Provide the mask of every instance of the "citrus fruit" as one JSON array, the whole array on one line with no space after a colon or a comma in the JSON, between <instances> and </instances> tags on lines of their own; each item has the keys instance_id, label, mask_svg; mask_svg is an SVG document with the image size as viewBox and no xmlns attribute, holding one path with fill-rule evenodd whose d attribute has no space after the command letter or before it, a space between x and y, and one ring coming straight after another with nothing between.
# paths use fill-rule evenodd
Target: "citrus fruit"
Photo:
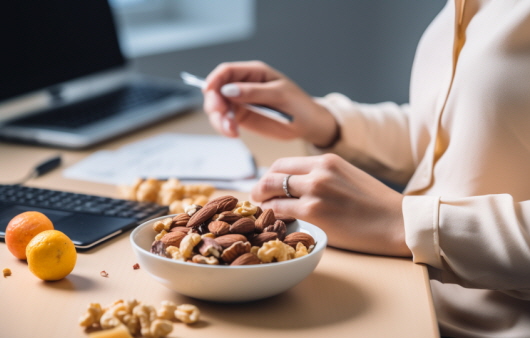
<instances>
[{"instance_id":1,"label":"citrus fruit","mask_svg":"<svg viewBox=\"0 0 530 338\"><path fill-rule=\"evenodd\" d=\"M39 278L48 281L60 280L65 277L74 269L77 258L77 253L74 245L70 238L60 231L56 230L45 230L31 239L26 248L26 253L29 270Z\"/></svg>"},{"instance_id":2,"label":"citrus fruit","mask_svg":"<svg viewBox=\"0 0 530 338\"><path fill-rule=\"evenodd\" d=\"M17 215L9 222L6 228L5 239L6 244L10 252L19 259L26 259L26 246L33 237L44 230L50 230L54 229L53 224L47 216L42 213L35 211L28 211Z\"/></svg>"}]
</instances>

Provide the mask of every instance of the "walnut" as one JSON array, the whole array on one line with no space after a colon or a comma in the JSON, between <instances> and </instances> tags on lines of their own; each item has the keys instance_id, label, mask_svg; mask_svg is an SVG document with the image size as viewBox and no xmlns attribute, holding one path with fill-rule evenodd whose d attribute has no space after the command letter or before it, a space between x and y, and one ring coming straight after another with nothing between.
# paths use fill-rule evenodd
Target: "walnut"
<instances>
[{"instance_id":1,"label":"walnut","mask_svg":"<svg viewBox=\"0 0 530 338\"><path fill-rule=\"evenodd\" d=\"M166 230L162 230L160 233L155 236L155 241L158 241L162 239L167 233L167 231Z\"/></svg>"},{"instance_id":2,"label":"walnut","mask_svg":"<svg viewBox=\"0 0 530 338\"><path fill-rule=\"evenodd\" d=\"M187 215L191 217L194 214L203 207L200 205L195 204L191 204L191 205L186 206L184 211Z\"/></svg>"},{"instance_id":3,"label":"walnut","mask_svg":"<svg viewBox=\"0 0 530 338\"><path fill-rule=\"evenodd\" d=\"M184 256L182 254L179 248L174 246L170 246L166 248L165 251L172 259L180 261L184 261L186 260Z\"/></svg>"},{"instance_id":4,"label":"walnut","mask_svg":"<svg viewBox=\"0 0 530 338\"><path fill-rule=\"evenodd\" d=\"M140 178L137 178L134 183L130 186L123 185L118 187L122 196L127 199L132 200L136 200L136 195L138 188L143 182L144 180Z\"/></svg>"},{"instance_id":5,"label":"walnut","mask_svg":"<svg viewBox=\"0 0 530 338\"><path fill-rule=\"evenodd\" d=\"M156 309L152 306L141 304L133 308L133 315L137 317L139 321L140 325L140 332L143 337L158 338L165 336L172 331L172 323L166 320L157 318L157 313Z\"/></svg>"},{"instance_id":6,"label":"walnut","mask_svg":"<svg viewBox=\"0 0 530 338\"><path fill-rule=\"evenodd\" d=\"M168 217L161 220L157 221L153 224L153 229L157 232L161 232L162 230L169 231L171 226L173 222L173 219L170 217Z\"/></svg>"},{"instance_id":7,"label":"walnut","mask_svg":"<svg viewBox=\"0 0 530 338\"><path fill-rule=\"evenodd\" d=\"M194 248L201 240L202 239L200 235L196 233L190 233L183 238L180 244L180 252L185 259L191 258L193 255L193 250Z\"/></svg>"},{"instance_id":8,"label":"walnut","mask_svg":"<svg viewBox=\"0 0 530 338\"><path fill-rule=\"evenodd\" d=\"M157 315L159 319L171 320L175 319L175 317L174 313L177 307L177 306L174 302L165 300L167 301L162 301L161 306L157 311Z\"/></svg>"},{"instance_id":9,"label":"walnut","mask_svg":"<svg viewBox=\"0 0 530 338\"><path fill-rule=\"evenodd\" d=\"M257 257L257 252L259 251L260 247L258 246L251 246L250 253L252 253L256 255Z\"/></svg>"},{"instance_id":10,"label":"walnut","mask_svg":"<svg viewBox=\"0 0 530 338\"><path fill-rule=\"evenodd\" d=\"M199 195L194 195L193 198L193 204L203 206L207 203L208 203L209 199L206 195L202 195L203 194Z\"/></svg>"},{"instance_id":11,"label":"walnut","mask_svg":"<svg viewBox=\"0 0 530 338\"><path fill-rule=\"evenodd\" d=\"M212 265L219 265L219 260L214 256L204 256L199 254L192 256L192 262L194 263Z\"/></svg>"},{"instance_id":12,"label":"walnut","mask_svg":"<svg viewBox=\"0 0 530 338\"><path fill-rule=\"evenodd\" d=\"M178 319L186 323L192 323L198 321L200 315L199 310L195 306L186 304L179 306L170 301L163 301L161 307L158 311L152 306L144 305L134 299L129 301L118 300L106 308L102 308L100 304L96 303L89 304L87 311L80 319L80 325L86 327L92 327L96 329L113 330L125 336L127 331L131 335L136 337L155 338L162 338L167 336L173 329L173 320Z\"/></svg>"},{"instance_id":13,"label":"walnut","mask_svg":"<svg viewBox=\"0 0 530 338\"><path fill-rule=\"evenodd\" d=\"M85 327L89 327L95 325L99 325L101 317L103 313L103 309L99 303L90 303L87 308L87 309L86 313L81 316L79 320L79 325Z\"/></svg>"},{"instance_id":14,"label":"walnut","mask_svg":"<svg viewBox=\"0 0 530 338\"><path fill-rule=\"evenodd\" d=\"M161 182L153 178L149 178L141 183L138 187L136 194L136 200L142 202L149 202L156 203L158 199L158 194L161 184Z\"/></svg>"},{"instance_id":15,"label":"walnut","mask_svg":"<svg viewBox=\"0 0 530 338\"><path fill-rule=\"evenodd\" d=\"M183 199L182 200L182 206L184 209L184 210L189 206L193 205L193 199L188 197Z\"/></svg>"},{"instance_id":16,"label":"walnut","mask_svg":"<svg viewBox=\"0 0 530 338\"><path fill-rule=\"evenodd\" d=\"M215 191L215 187L213 185L209 184L199 184L198 186L198 190L197 192L201 195L208 197L210 197L213 193Z\"/></svg>"},{"instance_id":17,"label":"walnut","mask_svg":"<svg viewBox=\"0 0 530 338\"><path fill-rule=\"evenodd\" d=\"M158 199L158 203L162 205L170 205L173 201L182 199L184 195L184 187L179 180L174 178L170 178L165 182L161 186L159 192Z\"/></svg>"},{"instance_id":18,"label":"walnut","mask_svg":"<svg viewBox=\"0 0 530 338\"><path fill-rule=\"evenodd\" d=\"M116 302L103 312L100 318L100 322L101 328L106 329L110 329L122 324L123 315L127 313L127 308L124 302L121 300Z\"/></svg>"},{"instance_id":19,"label":"walnut","mask_svg":"<svg viewBox=\"0 0 530 338\"><path fill-rule=\"evenodd\" d=\"M295 249L277 239L275 240L264 243L258 251L258 257L261 261L265 263L269 263L275 261L285 261L293 258L295 253Z\"/></svg>"},{"instance_id":20,"label":"walnut","mask_svg":"<svg viewBox=\"0 0 530 338\"><path fill-rule=\"evenodd\" d=\"M144 337L156 338L160 338L165 337L170 333L172 332L173 328L173 324L169 321L161 319L156 319L151 323L150 328L150 335L144 335Z\"/></svg>"},{"instance_id":21,"label":"walnut","mask_svg":"<svg viewBox=\"0 0 530 338\"><path fill-rule=\"evenodd\" d=\"M233 212L240 215L244 217L248 217L252 216L253 219L256 220L253 216L257 211L257 206L256 206L252 204L248 201L244 201L242 202L238 202L235 209L234 208Z\"/></svg>"},{"instance_id":22,"label":"walnut","mask_svg":"<svg viewBox=\"0 0 530 338\"><path fill-rule=\"evenodd\" d=\"M183 304L178 306L177 305L177 310L175 312L175 317L179 320L187 324L191 324L196 322L198 321L200 316L200 312L198 308L196 306L189 304Z\"/></svg>"},{"instance_id":23,"label":"walnut","mask_svg":"<svg viewBox=\"0 0 530 338\"><path fill-rule=\"evenodd\" d=\"M184 213L184 209L183 204L181 200L174 200L169 206L169 211L171 214L175 214Z\"/></svg>"},{"instance_id":24,"label":"walnut","mask_svg":"<svg viewBox=\"0 0 530 338\"><path fill-rule=\"evenodd\" d=\"M301 242L298 242L296 246L294 257L294 258L298 258L304 256L308 254L308 250L306 246Z\"/></svg>"},{"instance_id":25,"label":"walnut","mask_svg":"<svg viewBox=\"0 0 530 338\"><path fill-rule=\"evenodd\" d=\"M116 313L120 319L122 323L126 326L129 332L133 335L139 334L140 328L140 324L139 319L132 313L135 307L140 304L136 299L131 299L133 300L128 300L124 302L124 309L120 310Z\"/></svg>"}]
</instances>

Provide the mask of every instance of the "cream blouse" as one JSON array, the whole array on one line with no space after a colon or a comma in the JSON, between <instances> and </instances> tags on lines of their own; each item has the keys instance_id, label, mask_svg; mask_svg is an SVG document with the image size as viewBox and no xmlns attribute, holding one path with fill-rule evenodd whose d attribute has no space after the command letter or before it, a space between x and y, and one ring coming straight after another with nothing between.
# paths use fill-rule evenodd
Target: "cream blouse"
<instances>
[{"instance_id":1,"label":"cream blouse","mask_svg":"<svg viewBox=\"0 0 530 338\"><path fill-rule=\"evenodd\" d=\"M412 72L410 91L410 104L400 106L389 102L369 105L356 103L335 92L317 100L334 115L341 126L342 139L331 149L354 164L381 178L406 183L403 211L407 243L413 254L414 262L428 264L436 311L442 334L455 337L530 337L530 0L450 0L424 33L417 50Z\"/></svg>"}]
</instances>

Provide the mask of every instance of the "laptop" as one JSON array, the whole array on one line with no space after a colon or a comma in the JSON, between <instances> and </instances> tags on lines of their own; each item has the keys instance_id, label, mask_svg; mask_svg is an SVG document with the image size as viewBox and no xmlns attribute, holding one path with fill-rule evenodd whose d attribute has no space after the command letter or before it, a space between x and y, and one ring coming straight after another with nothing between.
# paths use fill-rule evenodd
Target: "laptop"
<instances>
[{"instance_id":1,"label":"laptop","mask_svg":"<svg viewBox=\"0 0 530 338\"><path fill-rule=\"evenodd\" d=\"M2 51L0 55L0 139L31 143L64 148L79 149L86 148L177 114L187 112L201 104L202 98L200 91L186 86L181 81L143 76L132 70L121 50L114 18L108 0L48 0L44 1L5 1L0 7L0 43Z\"/></svg>"},{"instance_id":2,"label":"laptop","mask_svg":"<svg viewBox=\"0 0 530 338\"><path fill-rule=\"evenodd\" d=\"M0 184L0 240L5 241L7 226L14 217L24 212L33 211L41 212L49 218L53 224L55 229L65 233L72 241L79 251L90 249L133 228L146 221L159 216L168 214L168 207L153 203L124 200L100 196L15 185L8 185Z\"/></svg>"}]
</instances>

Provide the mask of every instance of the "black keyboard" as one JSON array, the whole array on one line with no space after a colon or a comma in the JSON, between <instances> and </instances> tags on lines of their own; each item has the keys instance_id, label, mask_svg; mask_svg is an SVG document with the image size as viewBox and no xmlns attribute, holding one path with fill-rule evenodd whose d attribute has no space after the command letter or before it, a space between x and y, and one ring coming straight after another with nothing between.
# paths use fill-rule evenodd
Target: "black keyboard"
<instances>
[{"instance_id":1,"label":"black keyboard","mask_svg":"<svg viewBox=\"0 0 530 338\"><path fill-rule=\"evenodd\" d=\"M27 187L19 185L0 185L0 240L5 240L5 234L6 228L11 219L22 212L35 211L45 214L52 222L55 229L63 232L71 239L78 250L87 250L121 234L150 219L167 214L169 208L153 203L140 202L83 194L46 189Z\"/></svg>"},{"instance_id":2,"label":"black keyboard","mask_svg":"<svg viewBox=\"0 0 530 338\"><path fill-rule=\"evenodd\" d=\"M49 209L70 212L129 218L132 218L140 222L153 217L167 213L168 208L154 203L141 202L110 198L106 197L45 189L21 186L22 185L0 185L0 212L1 210L1 204L14 204L37 208Z\"/></svg>"},{"instance_id":3,"label":"black keyboard","mask_svg":"<svg viewBox=\"0 0 530 338\"><path fill-rule=\"evenodd\" d=\"M30 126L34 125L58 127L76 129L118 114L130 112L134 108L139 108L159 99L176 95L185 97L192 94L191 90L184 88L171 88L137 84L133 85L128 85L106 94L65 106L58 107L45 112L21 118L10 122L10 125Z\"/></svg>"}]
</instances>

